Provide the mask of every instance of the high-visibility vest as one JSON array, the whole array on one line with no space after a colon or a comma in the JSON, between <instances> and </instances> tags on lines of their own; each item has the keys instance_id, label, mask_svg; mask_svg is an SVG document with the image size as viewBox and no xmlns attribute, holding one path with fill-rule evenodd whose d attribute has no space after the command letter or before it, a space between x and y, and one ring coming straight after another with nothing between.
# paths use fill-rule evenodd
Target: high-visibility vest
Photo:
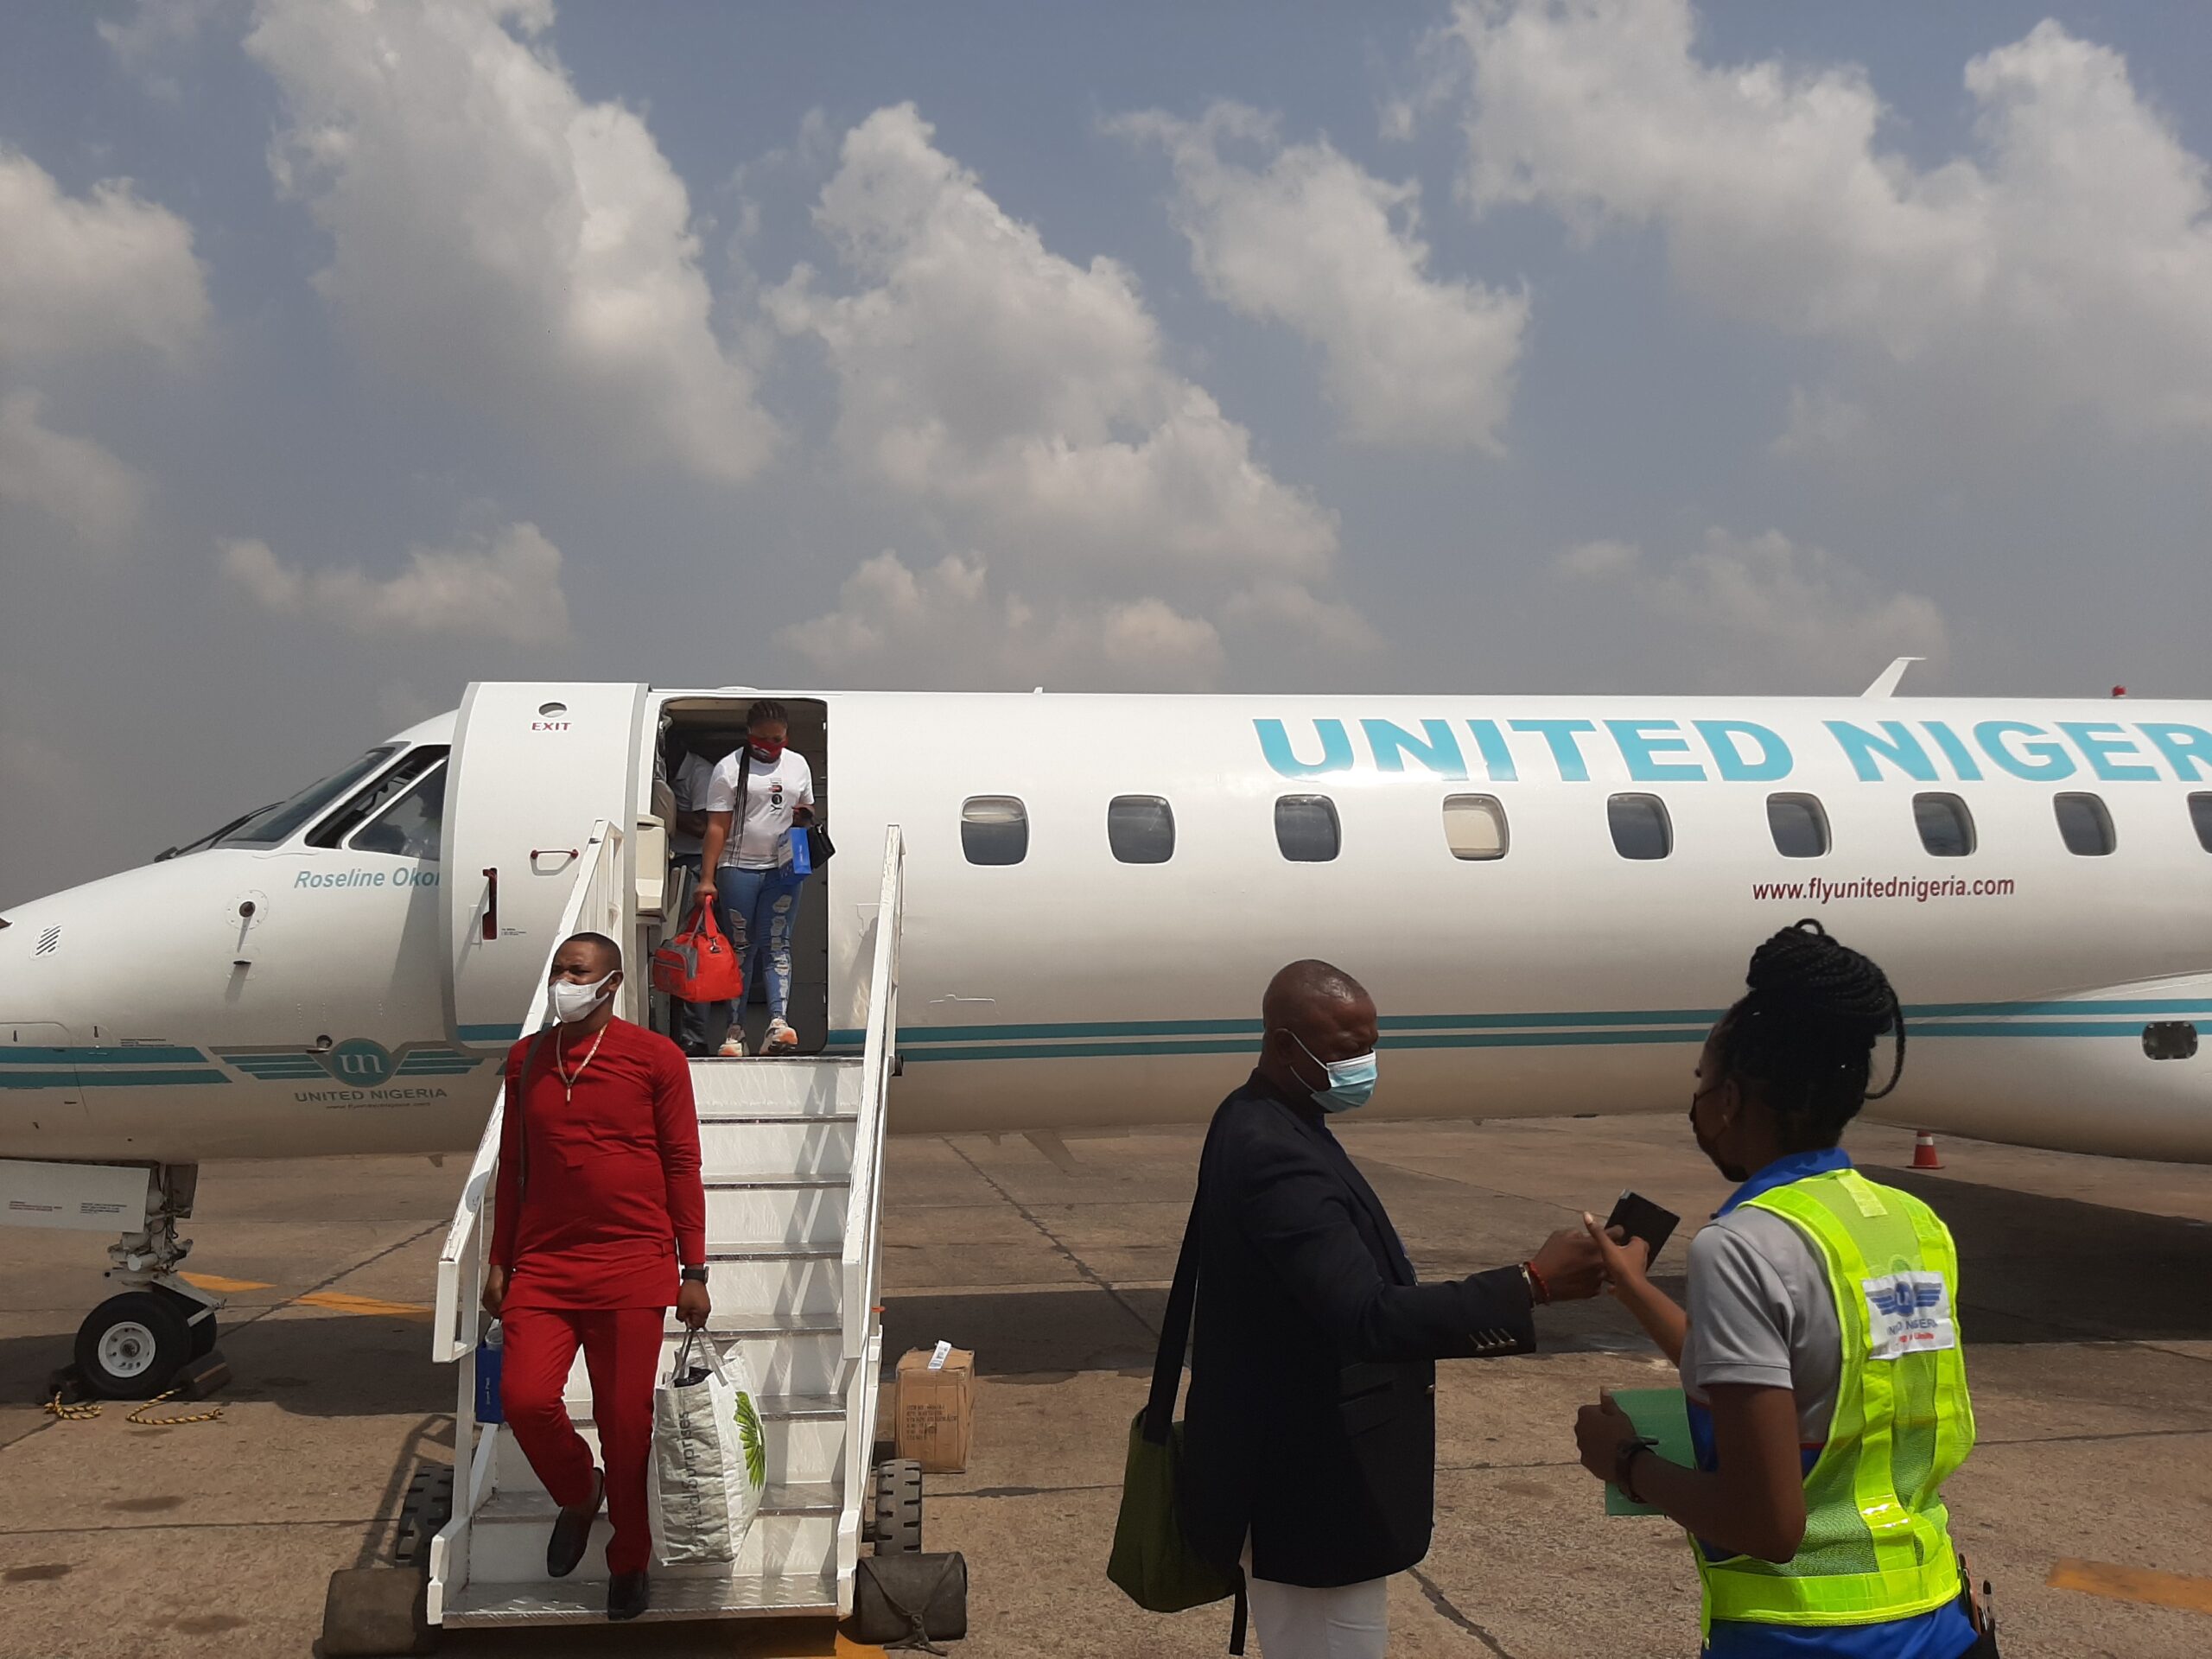
<instances>
[{"instance_id":1,"label":"high-visibility vest","mask_svg":"<svg viewBox=\"0 0 2212 1659\"><path fill-rule=\"evenodd\" d=\"M1806 1529L1796 1556L1779 1565L1742 1555L1713 1560L1694 1546L1704 1588L1704 1623L1717 1619L1802 1626L1860 1625L1906 1618L1939 1608L1959 1596L1961 1579L1938 1490L1973 1448L1975 1433L1956 1320L1957 1255L1948 1229L1929 1207L1907 1193L1873 1184L1847 1167L1776 1187L1746 1202L1786 1218L1810 1242L1826 1268L1842 1338L1835 1410L1825 1445L1805 1478Z\"/></svg>"}]
</instances>

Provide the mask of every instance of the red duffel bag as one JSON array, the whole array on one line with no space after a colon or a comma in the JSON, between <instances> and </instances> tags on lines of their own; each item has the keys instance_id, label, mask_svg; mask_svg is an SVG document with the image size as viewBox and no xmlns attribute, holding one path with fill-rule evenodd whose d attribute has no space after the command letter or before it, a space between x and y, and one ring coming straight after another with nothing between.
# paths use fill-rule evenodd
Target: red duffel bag
<instances>
[{"instance_id":1,"label":"red duffel bag","mask_svg":"<svg viewBox=\"0 0 2212 1659\"><path fill-rule=\"evenodd\" d=\"M737 1000L743 995L744 980L739 954L720 926L713 906L695 901L680 931L659 946L652 957L652 978L654 988L683 1002L701 1003Z\"/></svg>"}]
</instances>

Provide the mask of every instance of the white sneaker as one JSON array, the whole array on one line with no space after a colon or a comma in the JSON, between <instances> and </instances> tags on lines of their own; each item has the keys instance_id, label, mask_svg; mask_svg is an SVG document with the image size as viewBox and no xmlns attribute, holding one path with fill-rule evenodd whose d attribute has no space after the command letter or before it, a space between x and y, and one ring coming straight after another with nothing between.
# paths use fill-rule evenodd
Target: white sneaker
<instances>
[{"instance_id":1,"label":"white sneaker","mask_svg":"<svg viewBox=\"0 0 2212 1659\"><path fill-rule=\"evenodd\" d=\"M798 1034L783 1018L772 1018L769 1023L758 1053L764 1056L777 1052L796 1053L798 1045Z\"/></svg>"},{"instance_id":2,"label":"white sneaker","mask_svg":"<svg viewBox=\"0 0 2212 1659\"><path fill-rule=\"evenodd\" d=\"M747 1052L744 1047L741 1030L734 1027L728 1036L716 1052L718 1058L747 1058Z\"/></svg>"}]
</instances>

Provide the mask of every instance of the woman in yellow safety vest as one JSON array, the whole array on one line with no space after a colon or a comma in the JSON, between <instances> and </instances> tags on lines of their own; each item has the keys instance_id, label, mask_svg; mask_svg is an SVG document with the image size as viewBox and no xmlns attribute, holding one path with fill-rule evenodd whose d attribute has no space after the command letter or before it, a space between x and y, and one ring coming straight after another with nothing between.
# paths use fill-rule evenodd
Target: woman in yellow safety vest
<instances>
[{"instance_id":1,"label":"woman in yellow safety vest","mask_svg":"<svg viewBox=\"0 0 2212 1659\"><path fill-rule=\"evenodd\" d=\"M1616 1245L1592 1222L1617 1294L1681 1370L1696 1467L1659 1458L1610 1397L1580 1411L1575 1430L1584 1466L1687 1529L1702 1583L1705 1651L1713 1659L1986 1659L1998 1650L1966 1586L1938 1492L1975 1440L1957 1323L1956 1253L1944 1224L1919 1199L1859 1176L1837 1142L1864 1101L1894 1089L1905 1057L1902 1009L1882 970L1807 919L1771 937L1751 957L1747 993L1713 1027L1700 1054L1689 1117L1696 1142L1737 1189L1689 1246L1687 1312L1649 1282L1641 1247ZM1868 1094L1875 1042L1894 1030L1897 1058L1887 1085Z\"/></svg>"}]
</instances>

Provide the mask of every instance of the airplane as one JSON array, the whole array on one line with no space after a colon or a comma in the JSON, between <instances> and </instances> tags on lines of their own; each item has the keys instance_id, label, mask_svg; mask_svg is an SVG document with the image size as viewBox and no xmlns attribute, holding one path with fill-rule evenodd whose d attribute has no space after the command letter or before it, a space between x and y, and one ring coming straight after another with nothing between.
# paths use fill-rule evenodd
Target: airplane
<instances>
[{"instance_id":1,"label":"airplane","mask_svg":"<svg viewBox=\"0 0 2212 1659\"><path fill-rule=\"evenodd\" d=\"M1490 1118L1684 1109L1697 1046L1766 935L1809 915L1885 966L1904 998L1911 1058L1883 1119L1999 1141L2148 1159L2212 1162L2212 1064L2197 1035L2212 1013L2212 702L1896 698L1900 662L1858 699L779 693L844 857L811 877L802 908L793 1020L810 1055L860 1052L879 887L868 852L898 825L906 850L893 1133L1040 1132L1198 1122L1239 1078L1260 1039L1259 989L1286 960L1321 956L1362 978L1382 1011L1382 1117ZM114 1231L112 1295L79 1328L75 1356L95 1390L126 1394L213 1347L218 1298L178 1274L203 1160L465 1151L479 1142L595 824L619 824L629 1015L667 1026L645 962L674 916L657 759L682 746L714 759L738 743L753 689L480 682L456 710L401 732L302 791L144 865L0 913L0 1192L10 1224Z\"/></svg>"}]
</instances>

